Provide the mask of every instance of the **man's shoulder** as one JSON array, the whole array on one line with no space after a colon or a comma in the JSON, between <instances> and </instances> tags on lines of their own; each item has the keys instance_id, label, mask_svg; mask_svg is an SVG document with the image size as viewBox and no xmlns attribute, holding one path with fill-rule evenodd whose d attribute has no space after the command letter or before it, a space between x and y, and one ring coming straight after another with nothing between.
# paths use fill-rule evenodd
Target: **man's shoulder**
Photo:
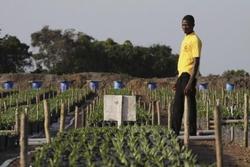
<instances>
[{"instance_id":1,"label":"man's shoulder","mask_svg":"<svg viewBox=\"0 0 250 167\"><path fill-rule=\"evenodd\" d=\"M192 41L202 43L200 38L195 32L193 35L192 33L191 39Z\"/></svg>"}]
</instances>

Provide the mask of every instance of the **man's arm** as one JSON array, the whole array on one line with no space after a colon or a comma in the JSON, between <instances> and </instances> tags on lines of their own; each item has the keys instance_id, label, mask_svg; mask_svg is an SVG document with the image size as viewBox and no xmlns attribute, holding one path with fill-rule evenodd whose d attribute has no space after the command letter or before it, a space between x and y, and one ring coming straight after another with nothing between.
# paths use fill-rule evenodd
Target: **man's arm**
<instances>
[{"instance_id":1,"label":"man's arm","mask_svg":"<svg viewBox=\"0 0 250 167\"><path fill-rule=\"evenodd\" d=\"M184 92L186 95L189 94L190 90L191 91L192 84L195 78L198 71L200 62L200 58L198 57L196 57L194 61L196 61L194 63L194 67L189 80L188 83L185 88Z\"/></svg>"}]
</instances>

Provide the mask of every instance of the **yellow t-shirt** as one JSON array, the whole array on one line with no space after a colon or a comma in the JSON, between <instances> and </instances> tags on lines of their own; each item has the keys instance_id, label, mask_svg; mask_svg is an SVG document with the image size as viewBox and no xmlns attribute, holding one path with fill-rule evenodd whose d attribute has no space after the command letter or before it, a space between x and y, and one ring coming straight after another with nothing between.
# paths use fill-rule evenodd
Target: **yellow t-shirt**
<instances>
[{"instance_id":1,"label":"yellow t-shirt","mask_svg":"<svg viewBox=\"0 0 250 167\"><path fill-rule=\"evenodd\" d=\"M179 76L184 72L186 72L190 74L190 76L194 67L194 60L196 57L200 57L201 53L202 43L198 36L193 32L193 33L186 35L183 40L181 45L179 58L178 63L178 76Z\"/></svg>"}]
</instances>

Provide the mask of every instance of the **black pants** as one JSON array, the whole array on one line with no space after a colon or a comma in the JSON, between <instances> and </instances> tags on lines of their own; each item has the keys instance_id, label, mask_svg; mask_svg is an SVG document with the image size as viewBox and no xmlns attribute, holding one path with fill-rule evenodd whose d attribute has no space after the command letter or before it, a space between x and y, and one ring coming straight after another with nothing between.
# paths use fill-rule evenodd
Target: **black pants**
<instances>
[{"instance_id":1,"label":"black pants","mask_svg":"<svg viewBox=\"0 0 250 167\"><path fill-rule=\"evenodd\" d=\"M176 85L176 89L174 101L173 110L173 116L172 127L177 136L179 134L181 128L182 120L184 109L184 99L185 97L184 90L189 80L190 76L188 73L182 73L180 77L178 79ZM192 84L192 89L189 95L188 95L190 99L190 105L189 103L190 109L189 123L190 129L190 135L196 135L197 126L196 123L197 116L196 101L195 95L196 93L196 84L197 80L195 78L194 81Z\"/></svg>"}]
</instances>

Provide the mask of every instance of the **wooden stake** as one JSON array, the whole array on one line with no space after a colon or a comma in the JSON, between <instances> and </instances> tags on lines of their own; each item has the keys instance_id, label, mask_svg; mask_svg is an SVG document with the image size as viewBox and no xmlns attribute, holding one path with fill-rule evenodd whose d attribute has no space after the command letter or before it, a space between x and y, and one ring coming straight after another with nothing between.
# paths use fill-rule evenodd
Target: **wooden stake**
<instances>
[{"instance_id":1,"label":"wooden stake","mask_svg":"<svg viewBox=\"0 0 250 167\"><path fill-rule=\"evenodd\" d=\"M220 104L224 105L225 93L224 88L222 88L222 103Z\"/></svg>"},{"instance_id":2,"label":"wooden stake","mask_svg":"<svg viewBox=\"0 0 250 167\"><path fill-rule=\"evenodd\" d=\"M82 109L82 127L85 127L86 123L86 119L85 121L86 118L85 113L86 113L84 109L82 107L81 111Z\"/></svg>"},{"instance_id":3,"label":"wooden stake","mask_svg":"<svg viewBox=\"0 0 250 167\"><path fill-rule=\"evenodd\" d=\"M152 101L151 115L152 121L152 125L154 125L154 121L155 117L154 116L155 112L155 108L154 101Z\"/></svg>"},{"instance_id":4,"label":"wooden stake","mask_svg":"<svg viewBox=\"0 0 250 167\"><path fill-rule=\"evenodd\" d=\"M141 98L139 96L138 103L138 107L141 107Z\"/></svg>"},{"instance_id":5,"label":"wooden stake","mask_svg":"<svg viewBox=\"0 0 250 167\"><path fill-rule=\"evenodd\" d=\"M45 134L47 143L50 143L51 141L49 126L50 124L50 115L48 107L48 104L46 100L44 100L44 119L45 117L44 126Z\"/></svg>"},{"instance_id":6,"label":"wooden stake","mask_svg":"<svg viewBox=\"0 0 250 167\"><path fill-rule=\"evenodd\" d=\"M36 118L38 121L39 117L39 104L37 102L36 107Z\"/></svg>"},{"instance_id":7,"label":"wooden stake","mask_svg":"<svg viewBox=\"0 0 250 167\"><path fill-rule=\"evenodd\" d=\"M67 101L67 113L70 113L70 98L68 98Z\"/></svg>"},{"instance_id":8,"label":"wooden stake","mask_svg":"<svg viewBox=\"0 0 250 167\"><path fill-rule=\"evenodd\" d=\"M157 122L159 126L160 124L160 102L158 101L157 100L156 104L157 118Z\"/></svg>"},{"instance_id":9,"label":"wooden stake","mask_svg":"<svg viewBox=\"0 0 250 167\"><path fill-rule=\"evenodd\" d=\"M244 147L248 147L248 115L249 105L248 101L249 103L249 98L247 94L244 94L244 136L243 134L244 140Z\"/></svg>"},{"instance_id":10,"label":"wooden stake","mask_svg":"<svg viewBox=\"0 0 250 167\"><path fill-rule=\"evenodd\" d=\"M4 112L8 111L7 110L6 100L5 102L4 100Z\"/></svg>"},{"instance_id":11,"label":"wooden stake","mask_svg":"<svg viewBox=\"0 0 250 167\"><path fill-rule=\"evenodd\" d=\"M219 104L219 100L217 100L217 102L216 106L214 110L214 118L215 130L215 134L216 150L216 159L217 167L223 167L223 152L222 143L221 126L221 116Z\"/></svg>"},{"instance_id":12,"label":"wooden stake","mask_svg":"<svg viewBox=\"0 0 250 167\"><path fill-rule=\"evenodd\" d=\"M18 108L16 108L15 113L15 130L17 134L19 134L20 128L19 124L20 126L19 112Z\"/></svg>"},{"instance_id":13,"label":"wooden stake","mask_svg":"<svg viewBox=\"0 0 250 167\"><path fill-rule=\"evenodd\" d=\"M237 92L236 97L236 101L237 111L239 108L239 92Z\"/></svg>"},{"instance_id":14,"label":"wooden stake","mask_svg":"<svg viewBox=\"0 0 250 167\"><path fill-rule=\"evenodd\" d=\"M79 116L79 111L77 106L75 106L75 128L76 130L78 126L78 122L79 118L78 120Z\"/></svg>"},{"instance_id":15,"label":"wooden stake","mask_svg":"<svg viewBox=\"0 0 250 167\"><path fill-rule=\"evenodd\" d=\"M234 140L234 127L232 125L230 128L230 142L233 142Z\"/></svg>"},{"instance_id":16,"label":"wooden stake","mask_svg":"<svg viewBox=\"0 0 250 167\"><path fill-rule=\"evenodd\" d=\"M56 100L56 102L55 106L56 104L55 109L56 113L58 114L58 100Z\"/></svg>"},{"instance_id":17,"label":"wooden stake","mask_svg":"<svg viewBox=\"0 0 250 167\"><path fill-rule=\"evenodd\" d=\"M85 117L86 122L85 124L87 128L88 127L89 113L89 105L87 105L86 110L86 119Z\"/></svg>"},{"instance_id":18,"label":"wooden stake","mask_svg":"<svg viewBox=\"0 0 250 167\"><path fill-rule=\"evenodd\" d=\"M26 167L28 166L27 157L28 142L27 133L27 121L28 117L26 113L27 112L23 112L21 115L21 121L20 138L20 143L19 141L20 149L20 167ZM27 110L27 109L28 108L24 109Z\"/></svg>"},{"instance_id":19,"label":"wooden stake","mask_svg":"<svg viewBox=\"0 0 250 167\"><path fill-rule=\"evenodd\" d=\"M17 97L16 102L16 106L18 109L19 105L19 101Z\"/></svg>"},{"instance_id":20,"label":"wooden stake","mask_svg":"<svg viewBox=\"0 0 250 167\"><path fill-rule=\"evenodd\" d=\"M210 102L206 101L206 116L207 126L207 130L209 130L209 103Z\"/></svg>"},{"instance_id":21,"label":"wooden stake","mask_svg":"<svg viewBox=\"0 0 250 167\"><path fill-rule=\"evenodd\" d=\"M63 102L61 100L61 104L60 119L60 124L59 127L60 125L59 130L60 133L64 131L65 123L65 106Z\"/></svg>"}]
</instances>

